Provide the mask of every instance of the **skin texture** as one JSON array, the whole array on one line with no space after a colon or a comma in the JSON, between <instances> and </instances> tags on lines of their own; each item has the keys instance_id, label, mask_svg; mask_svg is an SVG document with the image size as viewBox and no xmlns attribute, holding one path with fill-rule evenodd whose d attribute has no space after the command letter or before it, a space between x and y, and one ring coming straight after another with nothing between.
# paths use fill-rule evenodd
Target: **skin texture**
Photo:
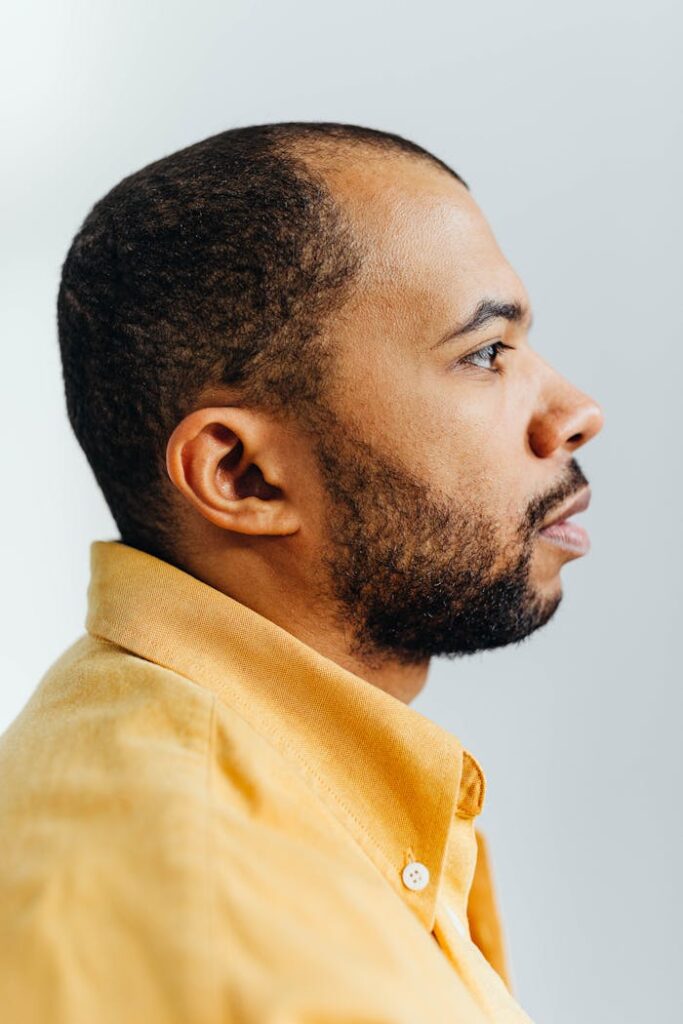
<instances>
[{"instance_id":1,"label":"skin texture","mask_svg":"<svg viewBox=\"0 0 683 1024\"><path fill-rule=\"evenodd\" d=\"M466 321L484 297L531 307L524 285L503 255L471 192L444 171L409 157L370 153L341 160L326 155L317 163L374 253L350 301L325 327L336 356L330 389L315 428L237 405L227 388L206 389L197 408L176 427L167 444L167 472L182 496L185 541L178 563L183 569L259 612L339 664L408 703L425 685L431 655L454 656L522 640L550 619L561 601L561 565L578 556L539 537L538 528L587 485L574 453L603 427L600 405L553 370L529 344L529 316L517 324L498 317L469 335L438 345L440 338ZM480 350L496 340L512 347L494 357Z\"/></svg>"}]
</instances>

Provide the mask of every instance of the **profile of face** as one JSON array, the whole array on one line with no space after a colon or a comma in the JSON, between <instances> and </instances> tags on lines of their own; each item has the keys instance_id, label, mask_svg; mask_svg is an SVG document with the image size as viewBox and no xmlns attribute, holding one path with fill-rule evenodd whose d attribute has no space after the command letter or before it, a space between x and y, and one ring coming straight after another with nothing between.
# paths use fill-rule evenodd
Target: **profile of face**
<instances>
[{"instance_id":1,"label":"profile of face","mask_svg":"<svg viewBox=\"0 0 683 1024\"><path fill-rule=\"evenodd\" d=\"M205 408L192 414L169 442L168 470L178 486L213 524L266 540L271 576L280 572L305 595L305 607L332 616L353 655L369 666L385 664L420 665L437 655L453 657L520 641L550 620L562 598L560 567L586 552L587 543L579 528L571 525L542 532L548 521L560 519L575 499L588 496L588 482L574 454L602 428L600 405L553 370L529 344L530 300L520 279L505 258L471 193L458 180L429 162L382 154L327 170L331 186L371 253L347 303L324 327L334 358L323 402L298 462L291 434L279 458L269 448L246 414ZM227 437L242 435L242 453L234 462L250 466L240 481L210 487L209 457L199 445L200 429L224 413ZM214 431L214 470L229 462Z\"/></svg>"},{"instance_id":2,"label":"profile of face","mask_svg":"<svg viewBox=\"0 0 683 1024\"><path fill-rule=\"evenodd\" d=\"M588 549L579 527L540 531L579 496L586 499L589 484L573 454L602 428L602 413L597 403L562 378L529 346L530 302L522 283L505 258L470 192L456 180L417 162L379 161L364 169L362 194L351 177L345 199L373 241L374 267L334 328L338 356L326 430L319 433L315 452L325 491L320 579L336 600L340 618L353 627L354 651L371 664L388 656L401 663L420 663L436 655L451 657L519 642L550 619L562 599L559 568Z\"/></svg>"}]
</instances>

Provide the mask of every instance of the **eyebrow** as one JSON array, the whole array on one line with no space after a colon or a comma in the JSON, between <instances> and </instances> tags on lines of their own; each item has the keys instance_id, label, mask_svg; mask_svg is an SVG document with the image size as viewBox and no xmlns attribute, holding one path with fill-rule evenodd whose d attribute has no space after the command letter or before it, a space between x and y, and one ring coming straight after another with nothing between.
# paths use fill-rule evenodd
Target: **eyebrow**
<instances>
[{"instance_id":1,"label":"eyebrow","mask_svg":"<svg viewBox=\"0 0 683 1024\"><path fill-rule=\"evenodd\" d=\"M531 329L533 322L533 317L528 308L516 300L504 302L485 297L479 303L473 313L465 323L448 331L432 348L436 348L448 341L455 339L474 332L490 321L501 318L513 322L520 322L528 318L528 328Z\"/></svg>"}]
</instances>

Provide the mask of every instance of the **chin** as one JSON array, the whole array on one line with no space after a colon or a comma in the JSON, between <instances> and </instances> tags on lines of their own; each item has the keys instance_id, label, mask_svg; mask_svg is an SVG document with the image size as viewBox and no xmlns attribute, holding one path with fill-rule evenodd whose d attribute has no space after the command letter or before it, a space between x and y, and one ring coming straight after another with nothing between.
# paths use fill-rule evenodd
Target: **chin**
<instances>
[{"instance_id":1,"label":"chin","mask_svg":"<svg viewBox=\"0 0 683 1024\"><path fill-rule=\"evenodd\" d=\"M533 560L530 573L530 580L540 593L547 593L553 590L560 590L562 585L560 575L560 571L565 564L579 556L559 548L544 545L542 551L537 551Z\"/></svg>"}]
</instances>

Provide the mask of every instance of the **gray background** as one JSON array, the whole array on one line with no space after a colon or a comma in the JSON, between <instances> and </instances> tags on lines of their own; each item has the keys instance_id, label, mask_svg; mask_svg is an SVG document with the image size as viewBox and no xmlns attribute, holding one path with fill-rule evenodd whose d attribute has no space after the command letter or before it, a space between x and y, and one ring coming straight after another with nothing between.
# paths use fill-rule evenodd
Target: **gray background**
<instances>
[{"instance_id":1,"label":"gray background","mask_svg":"<svg viewBox=\"0 0 683 1024\"><path fill-rule=\"evenodd\" d=\"M160 156L228 127L274 120L341 120L396 131L435 151L464 176L530 294L537 318L530 341L548 360L601 403L607 419L603 433L578 454L595 496L583 519L592 534L593 552L563 568L565 599L552 622L520 646L464 660L434 662L427 687L412 705L456 734L481 762L489 783L481 825L489 836L519 999L536 1022L680 1022L681 823L678 796L683 779L680 738L681 413L680 243L681 235L680 15L672 2L472 3L268 3L82 2L16 4L5 39L2 283L3 394L2 619L0 729L17 714L48 665L83 629L90 540L115 538L115 527L65 419L54 312L60 264L73 234L92 203L125 175Z\"/></svg>"}]
</instances>

